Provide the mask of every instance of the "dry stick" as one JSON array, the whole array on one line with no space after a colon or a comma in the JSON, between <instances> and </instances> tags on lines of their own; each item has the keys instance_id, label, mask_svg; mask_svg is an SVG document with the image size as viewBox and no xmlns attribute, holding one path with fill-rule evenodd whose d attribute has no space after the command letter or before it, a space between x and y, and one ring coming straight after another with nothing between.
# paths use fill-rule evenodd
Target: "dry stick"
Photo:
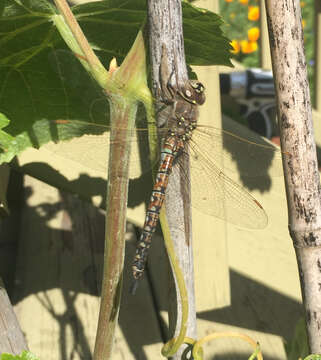
<instances>
[{"instance_id":1,"label":"dry stick","mask_svg":"<svg viewBox=\"0 0 321 360\"><path fill-rule=\"evenodd\" d=\"M182 86L188 78L185 59L184 46L182 27L182 12L180 0L148 0L149 36L153 83L152 90L155 97L159 96L161 92L159 73L162 57L162 45L165 45L168 56L167 63L170 73L172 70L176 76L172 76L173 86ZM196 321L194 287L194 276L193 265L190 202L186 194L182 197L180 186L180 180L174 179L175 174L171 174L169 178L169 186L166 192L166 198L165 203L167 219L176 253L179 258L180 266L183 272L188 293L189 312L187 330L187 337L196 338ZM170 333L172 337L177 336L180 328L181 312L181 306L177 292L176 287L172 286L170 296L169 323ZM182 347L173 357L173 359L181 359L181 355L185 347Z\"/></svg>"},{"instance_id":2,"label":"dry stick","mask_svg":"<svg viewBox=\"0 0 321 360\"><path fill-rule=\"evenodd\" d=\"M313 135L311 106L309 88L303 42L303 32L301 22L300 0L267 0L266 5L272 61L277 99L282 152L290 155L283 155L283 161L289 219L289 229L296 252L300 276L301 288L306 314L306 319L310 349L314 353L321 353L321 248L321 220L320 183L316 153L316 148Z\"/></svg>"}]
</instances>

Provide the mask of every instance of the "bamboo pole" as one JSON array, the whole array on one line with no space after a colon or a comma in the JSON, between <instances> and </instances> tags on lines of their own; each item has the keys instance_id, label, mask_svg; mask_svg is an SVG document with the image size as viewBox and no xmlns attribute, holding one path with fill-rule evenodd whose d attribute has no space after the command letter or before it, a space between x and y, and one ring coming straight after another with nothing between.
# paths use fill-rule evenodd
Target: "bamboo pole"
<instances>
[{"instance_id":1,"label":"bamboo pole","mask_svg":"<svg viewBox=\"0 0 321 360\"><path fill-rule=\"evenodd\" d=\"M272 61L277 98L278 114L282 148L289 221L289 230L292 238L296 253L300 276L301 288L305 309L310 351L314 353L321 353L321 304L320 299L321 285L321 204L320 183L312 123L312 113L309 88L303 42L303 31L301 23L300 0L267 0L266 7Z\"/></svg>"}]
</instances>

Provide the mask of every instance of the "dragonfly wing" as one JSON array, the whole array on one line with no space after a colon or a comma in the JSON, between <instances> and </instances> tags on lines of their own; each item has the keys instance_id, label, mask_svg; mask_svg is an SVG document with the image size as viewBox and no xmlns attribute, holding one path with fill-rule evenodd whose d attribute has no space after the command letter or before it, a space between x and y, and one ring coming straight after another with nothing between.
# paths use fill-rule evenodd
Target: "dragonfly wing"
<instances>
[{"instance_id":1,"label":"dragonfly wing","mask_svg":"<svg viewBox=\"0 0 321 360\"><path fill-rule=\"evenodd\" d=\"M124 141L111 141L110 134L103 125L87 123L86 126L82 121L81 123L76 121L64 121L64 124L56 124L59 129L57 133L58 142L46 144L45 148L56 155L70 160L83 166L85 169L97 171L105 177L107 174L110 146L124 146ZM149 170L158 159L151 160L148 149L148 133L146 129L142 130L130 130L119 129L119 131L125 131L127 139L130 143L131 149L131 157L129 174L131 178L136 178ZM77 128L79 125L90 127L91 134L86 134L67 141L59 141L59 139L66 139L72 133L76 134L76 130L71 128Z\"/></svg>"},{"instance_id":2,"label":"dragonfly wing","mask_svg":"<svg viewBox=\"0 0 321 360\"><path fill-rule=\"evenodd\" d=\"M203 212L242 227L256 229L261 229L265 227L268 221L267 216L264 210L257 200L243 188L227 176L208 159L199 154L196 155L192 145L190 158L191 174L192 205Z\"/></svg>"},{"instance_id":3,"label":"dragonfly wing","mask_svg":"<svg viewBox=\"0 0 321 360\"><path fill-rule=\"evenodd\" d=\"M282 165L282 153L277 147L255 134L251 134L249 131L243 134L246 138L240 137L234 134L215 127L204 127L200 126L193 132L192 142L200 149L200 153L207 158L212 160L215 164L224 161L224 166L230 170L235 171L235 164L237 164L237 170L241 175L253 177L262 176L269 174L275 176L281 175L283 170Z\"/></svg>"}]
</instances>

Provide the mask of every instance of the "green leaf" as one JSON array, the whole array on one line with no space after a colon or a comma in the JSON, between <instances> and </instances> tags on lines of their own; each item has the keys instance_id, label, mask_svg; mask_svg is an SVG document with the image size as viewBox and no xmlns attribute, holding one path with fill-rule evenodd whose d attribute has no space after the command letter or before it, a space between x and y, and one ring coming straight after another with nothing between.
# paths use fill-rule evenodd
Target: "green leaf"
<instances>
[{"instance_id":1,"label":"green leaf","mask_svg":"<svg viewBox=\"0 0 321 360\"><path fill-rule=\"evenodd\" d=\"M100 89L92 80L66 46L54 25L53 18L57 15L55 7L48 0L2 0L0 23L0 86L0 110L4 122L0 123L0 144L2 151L0 155L0 163L9 162L13 157L29 147L38 148L51 140L55 141L75 137L91 131L84 123L103 123L108 125L108 105ZM85 34L103 63L107 65L115 55L119 64L131 47L140 28L145 21L146 5L144 0L104 0L73 7L73 11ZM220 26L222 22L220 17L206 10L199 9L187 3L183 3L184 25L186 55L188 63L195 65L223 64L230 65L229 40L223 36ZM73 127L58 124L57 120L78 120Z\"/></svg>"},{"instance_id":2,"label":"green leaf","mask_svg":"<svg viewBox=\"0 0 321 360\"><path fill-rule=\"evenodd\" d=\"M20 355L16 355L5 353L2 354L0 360L39 360L39 358L30 352L28 351L23 351Z\"/></svg>"},{"instance_id":3,"label":"green leaf","mask_svg":"<svg viewBox=\"0 0 321 360\"><path fill-rule=\"evenodd\" d=\"M183 11L183 25L184 41L187 63L191 65L221 65L232 66L230 59L230 51L232 48L230 44L230 40L225 37L221 28L223 21L221 17L208 10L198 8L186 3L182 3Z\"/></svg>"},{"instance_id":4,"label":"green leaf","mask_svg":"<svg viewBox=\"0 0 321 360\"><path fill-rule=\"evenodd\" d=\"M0 113L0 145L2 150L3 148L5 152L6 150L6 149L10 148L10 147L13 141L14 143L14 138L8 134L4 131L2 129L8 126L10 122L9 120L4 114Z\"/></svg>"},{"instance_id":5,"label":"green leaf","mask_svg":"<svg viewBox=\"0 0 321 360\"><path fill-rule=\"evenodd\" d=\"M304 358L309 354L308 343L307 335L306 330L306 326L304 318L301 318L297 323L296 325L293 339L287 344L285 346L286 351L288 360L296 360L300 358Z\"/></svg>"}]
</instances>

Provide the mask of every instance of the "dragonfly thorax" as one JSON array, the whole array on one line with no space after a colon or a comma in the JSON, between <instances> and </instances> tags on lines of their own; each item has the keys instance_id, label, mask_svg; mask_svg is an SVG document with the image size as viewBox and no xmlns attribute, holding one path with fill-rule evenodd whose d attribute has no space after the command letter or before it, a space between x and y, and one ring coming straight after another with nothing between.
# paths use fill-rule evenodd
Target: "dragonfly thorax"
<instances>
[{"instance_id":1,"label":"dragonfly thorax","mask_svg":"<svg viewBox=\"0 0 321 360\"><path fill-rule=\"evenodd\" d=\"M169 124L168 136L176 137L177 138L181 140L186 141L190 139L192 135L193 130L197 127L197 123L195 120L195 118L191 119L191 118L186 119L186 118L182 116L177 116L179 117L174 117L171 124ZM192 110L190 114L196 115Z\"/></svg>"}]
</instances>

